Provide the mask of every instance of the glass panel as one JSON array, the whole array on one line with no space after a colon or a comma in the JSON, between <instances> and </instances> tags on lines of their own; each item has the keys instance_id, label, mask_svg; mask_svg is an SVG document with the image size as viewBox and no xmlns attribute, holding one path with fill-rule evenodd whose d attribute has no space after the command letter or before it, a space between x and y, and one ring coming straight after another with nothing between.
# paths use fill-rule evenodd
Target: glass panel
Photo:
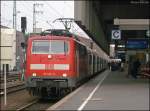
<instances>
[{"instance_id":1,"label":"glass panel","mask_svg":"<svg viewBox=\"0 0 150 111\"><path fill-rule=\"evenodd\" d=\"M45 54L49 53L49 41L34 41L32 45L32 53L36 53L39 54L37 53L41 54Z\"/></svg>"},{"instance_id":2,"label":"glass panel","mask_svg":"<svg viewBox=\"0 0 150 111\"><path fill-rule=\"evenodd\" d=\"M32 53L35 54L61 54L68 53L68 42L66 42L62 40L43 40L39 41L33 41L32 46Z\"/></svg>"}]
</instances>

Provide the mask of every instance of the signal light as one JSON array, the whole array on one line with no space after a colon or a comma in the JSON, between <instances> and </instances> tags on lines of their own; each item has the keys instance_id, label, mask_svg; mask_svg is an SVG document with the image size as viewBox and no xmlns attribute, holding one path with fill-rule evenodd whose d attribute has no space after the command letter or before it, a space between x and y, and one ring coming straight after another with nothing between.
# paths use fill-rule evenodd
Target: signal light
<instances>
[{"instance_id":1,"label":"signal light","mask_svg":"<svg viewBox=\"0 0 150 111\"><path fill-rule=\"evenodd\" d=\"M26 23L27 25L26 18L27 17L21 17L21 27L23 34L25 32L26 28Z\"/></svg>"}]
</instances>

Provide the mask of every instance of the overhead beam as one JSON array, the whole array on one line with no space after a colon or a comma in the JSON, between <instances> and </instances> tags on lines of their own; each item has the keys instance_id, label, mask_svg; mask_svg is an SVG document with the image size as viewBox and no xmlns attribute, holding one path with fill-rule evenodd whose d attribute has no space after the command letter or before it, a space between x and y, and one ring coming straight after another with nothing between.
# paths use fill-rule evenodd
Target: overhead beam
<instances>
[{"instance_id":1,"label":"overhead beam","mask_svg":"<svg viewBox=\"0 0 150 111\"><path fill-rule=\"evenodd\" d=\"M119 26L119 29L122 30L149 30L149 26L143 25L133 25L135 26L127 25L123 25Z\"/></svg>"},{"instance_id":2,"label":"overhead beam","mask_svg":"<svg viewBox=\"0 0 150 111\"><path fill-rule=\"evenodd\" d=\"M149 25L150 21L150 19L121 19L115 18L114 21L114 25Z\"/></svg>"},{"instance_id":3,"label":"overhead beam","mask_svg":"<svg viewBox=\"0 0 150 111\"><path fill-rule=\"evenodd\" d=\"M119 29L124 30L149 30L150 19L120 19L116 18L115 20L114 18L114 25L118 25L119 27Z\"/></svg>"}]
</instances>

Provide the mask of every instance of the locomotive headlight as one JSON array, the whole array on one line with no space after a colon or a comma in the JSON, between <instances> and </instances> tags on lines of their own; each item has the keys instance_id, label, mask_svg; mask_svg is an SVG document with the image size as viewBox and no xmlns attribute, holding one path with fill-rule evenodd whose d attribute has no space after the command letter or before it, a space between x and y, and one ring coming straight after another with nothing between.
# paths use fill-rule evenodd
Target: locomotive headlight
<instances>
[{"instance_id":1,"label":"locomotive headlight","mask_svg":"<svg viewBox=\"0 0 150 111\"><path fill-rule=\"evenodd\" d=\"M67 74L65 73L63 73L63 77L67 77Z\"/></svg>"},{"instance_id":2,"label":"locomotive headlight","mask_svg":"<svg viewBox=\"0 0 150 111\"><path fill-rule=\"evenodd\" d=\"M51 59L52 57L52 55L48 55L48 59Z\"/></svg>"},{"instance_id":3,"label":"locomotive headlight","mask_svg":"<svg viewBox=\"0 0 150 111\"><path fill-rule=\"evenodd\" d=\"M36 73L33 73L32 76L36 76Z\"/></svg>"}]
</instances>

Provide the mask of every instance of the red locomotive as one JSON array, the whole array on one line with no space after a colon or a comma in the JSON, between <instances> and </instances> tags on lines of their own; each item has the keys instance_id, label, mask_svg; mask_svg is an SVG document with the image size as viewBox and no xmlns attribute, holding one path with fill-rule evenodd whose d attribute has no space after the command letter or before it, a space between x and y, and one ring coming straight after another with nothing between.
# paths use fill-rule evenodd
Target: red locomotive
<instances>
[{"instance_id":1,"label":"red locomotive","mask_svg":"<svg viewBox=\"0 0 150 111\"><path fill-rule=\"evenodd\" d=\"M28 44L26 58L26 64L25 77L27 90L34 95L36 95L42 97L53 97L53 95L61 95L62 92L66 90L71 90L81 84L85 79L90 77L97 73L98 72L106 68L107 61L103 59L91 49L87 47L72 34L69 33L63 30L58 30L58 32L57 33L53 30L54 31L51 30L46 34L31 36L28 40Z\"/></svg>"}]
</instances>

